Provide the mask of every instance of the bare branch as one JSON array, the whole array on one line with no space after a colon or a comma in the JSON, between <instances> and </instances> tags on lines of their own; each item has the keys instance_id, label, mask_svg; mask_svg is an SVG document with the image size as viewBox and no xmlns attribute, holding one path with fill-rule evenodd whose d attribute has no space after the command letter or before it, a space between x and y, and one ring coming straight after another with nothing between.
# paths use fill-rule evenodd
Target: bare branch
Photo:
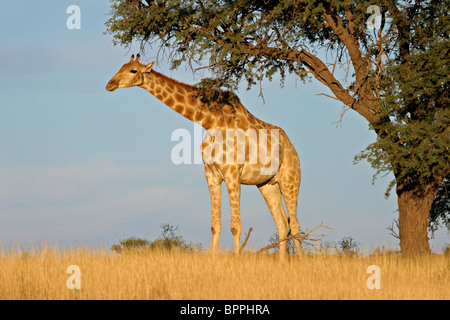
<instances>
[{"instance_id":1,"label":"bare branch","mask_svg":"<svg viewBox=\"0 0 450 320\"><path fill-rule=\"evenodd\" d=\"M333 230L333 228L331 228L322 224L320 224L308 232L304 233L300 233L299 235L295 236L291 236L281 239L280 239L269 245L260 249L255 253L260 253L271 249L276 247L282 242L290 240L294 240L296 239L300 240L302 244L305 244L313 246L314 244L312 243L320 241L322 237L326 236L325 235L319 234L312 234L313 232L319 228L323 228L331 230Z\"/></svg>"},{"instance_id":2,"label":"bare branch","mask_svg":"<svg viewBox=\"0 0 450 320\"><path fill-rule=\"evenodd\" d=\"M389 233L390 235L397 239L400 239L399 235L395 229L399 230L399 219L397 218L398 219L393 219L392 225L385 228L389 231Z\"/></svg>"},{"instance_id":3,"label":"bare branch","mask_svg":"<svg viewBox=\"0 0 450 320\"><path fill-rule=\"evenodd\" d=\"M252 231L252 227L250 227L248 231L245 239L243 243L240 248L240 252L242 252L242 251L246 245L250 235Z\"/></svg>"},{"instance_id":4,"label":"bare branch","mask_svg":"<svg viewBox=\"0 0 450 320\"><path fill-rule=\"evenodd\" d=\"M341 101L335 97L332 96L324 93L319 93L321 94L315 94L318 96L322 95L338 101Z\"/></svg>"}]
</instances>

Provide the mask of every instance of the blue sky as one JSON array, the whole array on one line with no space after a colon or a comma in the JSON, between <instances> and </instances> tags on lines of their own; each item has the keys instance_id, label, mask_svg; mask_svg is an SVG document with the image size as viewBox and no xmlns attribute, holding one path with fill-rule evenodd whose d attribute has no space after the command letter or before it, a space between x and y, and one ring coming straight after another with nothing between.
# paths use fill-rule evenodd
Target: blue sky
<instances>
[{"instance_id":1,"label":"blue sky","mask_svg":"<svg viewBox=\"0 0 450 320\"><path fill-rule=\"evenodd\" d=\"M147 92L139 88L121 89L111 93L104 89L108 81L136 50L113 46L110 35L103 35L110 1L14 1L2 3L0 13L0 245L34 241L55 241L66 244L108 245L131 236L153 239L159 235L162 222L178 225L182 236L189 241L200 242L207 248L210 243L210 201L202 164L176 165L171 162L171 150L178 143L170 140L173 130L184 128L194 133L194 124L168 108ZM332 124L340 118L342 104L319 94L328 90L316 81L304 84L288 78L284 89L276 82L263 82L265 104L258 96L260 89L242 90L238 93L244 105L260 119L280 126L285 130L299 153L302 169L298 217L303 230L311 229L322 222L335 230L323 230L325 241L335 241L350 235L365 248L381 245L397 245L397 241L385 230L396 216L396 197L394 193L387 201L383 196L391 176L381 179L372 185L373 170L367 163L353 164L353 157L375 139L363 117L347 111L340 126ZM243 233L254 227L248 245L257 248L267 245L276 228L263 199L255 186L242 186L241 215ZM231 248L233 243L229 225L230 216L226 189L223 185L221 248ZM159 61L155 69L180 81L192 84L198 81L187 69L169 70L165 61ZM65 11L73 3L81 8L81 29L69 30L65 24L69 16ZM430 244L438 250L448 239L446 232L439 232ZM146 51L147 63L156 56L156 49Z\"/></svg>"}]
</instances>

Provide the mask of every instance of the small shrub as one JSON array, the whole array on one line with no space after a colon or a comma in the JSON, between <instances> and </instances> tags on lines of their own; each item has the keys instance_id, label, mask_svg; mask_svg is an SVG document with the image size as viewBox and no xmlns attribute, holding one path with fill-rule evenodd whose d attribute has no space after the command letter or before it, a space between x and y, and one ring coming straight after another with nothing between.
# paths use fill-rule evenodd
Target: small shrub
<instances>
[{"instance_id":1,"label":"small shrub","mask_svg":"<svg viewBox=\"0 0 450 320\"><path fill-rule=\"evenodd\" d=\"M359 244L350 236L346 237L343 237L339 242L338 240L338 245L340 249L340 253L344 255L352 256L356 256L360 254Z\"/></svg>"},{"instance_id":2,"label":"small shrub","mask_svg":"<svg viewBox=\"0 0 450 320\"><path fill-rule=\"evenodd\" d=\"M450 244L446 244L441 250L444 255L450 256Z\"/></svg>"},{"instance_id":3,"label":"small shrub","mask_svg":"<svg viewBox=\"0 0 450 320\"><path fill-rule=\"evenodd\" d=\"M118 245L113 245L111 249L117 252L120 252L124 250L137 250L145 248L150 246L151 242L147 240L134 237L130 237L130 238L123 240L120 241Z\"/></svg>"},{"instance_id":4,"label":"small shrub","mask_svg":"<svg viewBox=\"0 0 450 320\"><path fill-rule=\"evenodd\" d=\"M188 243L180 236L175 233L178 231L178 226L175 227L169 224L163 224L160 226L162 231L160 236L153 241L149 241L144 239L133 237L120 241L118 245L113 245L111 249L119 253L128 250L150 250L154 249L175 250L181 250L191 252L196 251L200 251L203 249L201 243Z\"/></svg>"},{"instance_id":5,"label":"small shrub","mask_svg":"<svg viewBox=\"0 0 450 320\"><path fill-rule=\"evenodd\" d=\"M288 239L290 240L286 240L286 252L289 254L295 254L296 252L295 244L293 239ZM273 244L279 240L279 238L278 233L274 233L270 239L269 238L269 243L272 244ZM273 248L273 252L277 253L278 251L279 253L279 246L277 246ZM291 234L287 235L290 236L290 235Z\"/></svg>"}]
</instances>

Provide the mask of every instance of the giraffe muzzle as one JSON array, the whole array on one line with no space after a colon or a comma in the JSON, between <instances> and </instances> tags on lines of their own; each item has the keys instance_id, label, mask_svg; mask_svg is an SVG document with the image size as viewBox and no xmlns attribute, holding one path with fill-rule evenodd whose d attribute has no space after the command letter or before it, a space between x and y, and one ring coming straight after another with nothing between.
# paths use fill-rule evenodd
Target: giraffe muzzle
<instances>
[{"instance_id":1,"label":"giraffe muzzle","mask_svg":"<svg viewBox=\"0 0 450 320\"><path fill-rule=\"evenodd\" d=\"M118 87L118 85L116 81L112 80L110 80L106 86L106 90L111 91L113 91L117 89Z\"/></svg>"}]
</instances>

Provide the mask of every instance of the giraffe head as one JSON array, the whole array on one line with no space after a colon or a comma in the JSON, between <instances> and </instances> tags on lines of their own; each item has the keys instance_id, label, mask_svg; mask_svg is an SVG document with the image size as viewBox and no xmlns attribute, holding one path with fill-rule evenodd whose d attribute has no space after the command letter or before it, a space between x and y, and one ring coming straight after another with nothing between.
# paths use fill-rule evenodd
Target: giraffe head
<instances>
[{"instance_id":1,"label":"giraffe head","mask_svg":"<svg viewBox=\"0 0 450 320\"><path fill-rule=\"evenodd\" d=\"M123 88L142 85L144 81L144 74L150 72L155 62L152 62L146 65L143 63L139 62L139 55L138 53L135 60L134 55L132 55L128 63L124 64L121 68L111 79L106 86L106 90L110 91L114 91L118 88Z\"/></svg>"}]
</instances>

